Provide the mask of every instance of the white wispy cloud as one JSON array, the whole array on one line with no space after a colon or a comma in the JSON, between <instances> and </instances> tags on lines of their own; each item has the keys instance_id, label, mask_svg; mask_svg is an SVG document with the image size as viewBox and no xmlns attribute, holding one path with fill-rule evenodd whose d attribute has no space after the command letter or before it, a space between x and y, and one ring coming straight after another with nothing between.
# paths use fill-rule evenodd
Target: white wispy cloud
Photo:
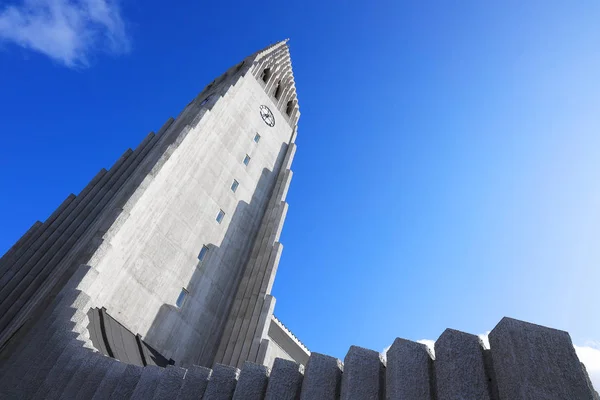
<instances>
[{"instance_id":1,"label":"white wispy cloud","mask_svg":"<svg viewBox=\"0 0 600 400\"><path fill-rule=\"evenodd\" d=\"M573 345L575 349L580 361L584 364L594 387L596 390L600 390L600 343L596 342L589 342L584 346ZM489 331L479 335L485 349L490 349L489 338ZM431 351L434 355L434 349L435 341L433 340L423 339L416 342L426 345ZM383 350L382 355L384 357L391 346L388 346Z\"/></svg>"},{"instance_id":2,"label":"white wispy cloud","mask_svg":"<svg viewBox=\"0 0 600 400\"><path fill-rule=\"evenodd\" d=\"M589 343L585 346L574 346L577 354L580 360L585 366L591 381L594 387L598 391L600 388L600 346L596 343Z\"/></svg>"},{"instance_id":3,"label":"white wispy cloud","mask_svg":"<svg viewBox=\"0 0 600 400\"><path fill-rule=\"evenodd\" d=\"M129 52L130 43L120 9L114 0L23 0L19 3L0 8L0 41L12 42L22 47L42 53L69 67L85 67L89 65L90 57L97 51L119 54Z\"/></svg>"}]
</instances>

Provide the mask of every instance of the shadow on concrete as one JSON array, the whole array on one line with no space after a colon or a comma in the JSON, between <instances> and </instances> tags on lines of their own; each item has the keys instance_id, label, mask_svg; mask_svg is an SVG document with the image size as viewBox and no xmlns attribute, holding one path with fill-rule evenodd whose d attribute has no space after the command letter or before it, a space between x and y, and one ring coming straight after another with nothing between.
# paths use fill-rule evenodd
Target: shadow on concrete
<instances>
[{"instance_id":1,"label":"shadow on concrete","mask_svg":"<svg viewBox=\"0 0 600 400\"><path fill-rule=\"evenodd\" d=\"M211 367L213 362L240 283L251 254L255 241L277 180L277 173L264 167L253 194L250 203L239 201L233 214L227 230L219 246L213 243L207 244L209 250L203 261L196 264L194 273L185 288L189 293L181 308L170 304L163 304L143 340L160 350L164 342L177 343L180 347L176 349L166 349L177 365L182 366L197 365ZM280 148L274 170L279 171L289 146L285 142ZM193 330L192 336L184 337L183 330ZM181 357L182 345L185 349L185 354ZM182 340L178 342L178 335Z\"/></svg>"}]
</instances>

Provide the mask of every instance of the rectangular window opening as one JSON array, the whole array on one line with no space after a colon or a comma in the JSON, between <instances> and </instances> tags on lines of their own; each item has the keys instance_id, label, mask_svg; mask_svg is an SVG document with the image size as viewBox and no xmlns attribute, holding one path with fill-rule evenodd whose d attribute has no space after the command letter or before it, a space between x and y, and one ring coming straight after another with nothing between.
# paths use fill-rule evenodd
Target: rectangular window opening
<instances>
[{"instance_id":1,"label":"rectangular window opening","mask_svg":"<svg viewBox=\"0 0 600 400\"><path fill-rule=\"evenodd\" d=\"M255 137L254 138L254 142L258 143L259 142L261 137L260 134L256 133Z\"/></svg>"},{"instance_id":2,"label":"rectangular window opening","mask_svg":"<svg viewBox=\"0 0 600 400\"><path fill-rule=\"evenodd\" d=\"M249 164L250 160L250 156L246 154L246 155L243 161L244 165L248 166L247 165Z\"/></svg>"},{"instance_id":3,"label":"rectangular window opening","mask_svg":"<svg viewBox=\"0 0 600 400\"><path fill-rule=\"evenodd\" d=\"M184 288L183 287L176 302L176 306L179 308L181 308L184 304L188 294L188 291Z\"/></svg>"},{"instance_id":4,"label":"rectangular window opening","mask_svg":"<svg viewBox=\"0 0 600 400\"><path fill-rule=\"evenodd\" d=\"M216 218L216 221L220 224L222 221L225 215L225 212L222 210L220 210Z\"/></svg>"},{"instance_id":5,"label":"rectangular window opening","mask_svg":"<svg viewBox=\"0 0 600 400\"><path fill-rule=\"evenodd\" d=\"M239 185L239 182L238 181L234 179L232 184L231 187L232 192L234 192L235 193Z\"/></svg>"},{"instance_id":6,"label":"rectangular window opening","mask_svg":"<svg viewBox=\"0 0 600 400\"><path fill-rule=\"evenodd\" d=\"M207 252L208 254L209 248L205 245L204 244L198 256L198 260L201 262L203 261L206 256Z\"/></svg>"}]
</instances>

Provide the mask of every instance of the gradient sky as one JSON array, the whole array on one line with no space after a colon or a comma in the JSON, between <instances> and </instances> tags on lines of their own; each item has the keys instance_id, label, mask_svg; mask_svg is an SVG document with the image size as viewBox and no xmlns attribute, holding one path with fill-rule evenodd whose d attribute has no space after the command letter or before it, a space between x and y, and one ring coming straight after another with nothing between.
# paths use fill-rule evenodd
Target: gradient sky
<instances>
[{"instance_id":1,"label":"gradient sky","mask_svg":"<svg viewBox=\"0 0 600 400\"><path fill-rule=\"evenodd\" d=\"M290 207L282 238L285 247L275 286L276 314L311 350L343 357L351 343L380 350L398 336L410 339L435 339L448 327L476 334L491 330L504 315L570 331L575 344L597 347L600 336L598 288L600 270L600 5L597 1L417 2L403 4L399 2L216 2L178 1L176 8L157 1L94 2L106 7L59 14L70 7L65 0L39 0L24 9L22 0L0 4L0 254L10 247L36 219L45 219L70 192L79 192L101 167L109 167L127 147L135 147L150 130L157 130L169 116L176 115L210 80L258 49L289 37L301 113L293 180L288 198ZM39 5L54 3L54 15Z\"/></svg>"}]
</instances>

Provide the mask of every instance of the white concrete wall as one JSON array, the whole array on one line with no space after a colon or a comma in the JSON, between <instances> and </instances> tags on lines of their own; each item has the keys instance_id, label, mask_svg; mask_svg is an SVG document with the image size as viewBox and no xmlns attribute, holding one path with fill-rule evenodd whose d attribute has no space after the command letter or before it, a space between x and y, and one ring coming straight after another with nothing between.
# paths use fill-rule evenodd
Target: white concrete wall
<instances>
[{"instance_id":1,"label":"white concrete wall","mask_svg":"<svg viewBox=\"0 0 600 400\"><path fill-rule=\"evenodd\" d=\"M246 74L220 98L213 98L206 107L216 103L191 130L148 184L144 186L141 196L132 195L136 200L116 232L110 234L110 244L103 254L93 256L90 265L99 272L99 278L90 290L94 306L105 307L111 315L133 332L140 333L148 343L157 348L164 356L173 358L180 366L195 363L210 363L241 273L265 208L281 162L293 130L251 74ZM266 126L259 113L260 104L268 105L277 119L274 127ZM174 305L182 288L190 292L181 310ZM201 99L197 99L179 118L192 118ZM200 266L197 257L203 245L208 245L211 249ZM220 208L227 214L220 225L215 220ZM235 194L230 189L234 178L240 183ZM176 121L164 135L170 135L179 127ZM246 153L252 157L247 167L242 162ZM258 144L253 141L257 131L262 136ZM220 85L226 88L231 82L227 80Z\"/></svg>"},{"instance_id":2,"label":"white concrete wall","mask_svg":"<svg viewBox=\"0 0 600 400\"><path fill-rule=\"evenodd\" d=\"M296 362L301 365L306 365L310 356L310 351L284 326L277 319L273 317L270 323L268 333L268 342L264 357L263 364L271 368L276 358L281 358Z\"/></svg>"}]
</instances>

